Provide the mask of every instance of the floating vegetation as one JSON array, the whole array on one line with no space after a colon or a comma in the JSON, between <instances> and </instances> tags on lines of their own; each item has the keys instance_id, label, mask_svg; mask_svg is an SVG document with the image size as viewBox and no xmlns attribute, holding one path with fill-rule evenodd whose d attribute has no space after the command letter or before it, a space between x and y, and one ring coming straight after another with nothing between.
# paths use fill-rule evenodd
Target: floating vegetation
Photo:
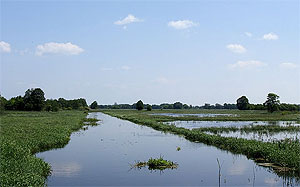
<instances>
[{"instance_id":1,"label":"floating vegetation","mask_svg":"<svg viewBox=\"0 0 300 187\"><path fill-rule=\"evenodd\" d=\"M133 165L132 164L132 168L136 168L140 169L140 168L148 166L148 169L151 170L159 170L172 169L176 169L178 166L178 164L174 162L162 159L164 158L160 156L159 158L151 158L146 162L138 162Z\"/></svg>"},{"instance_id":2,"label":"floating vegetation","mask_svg":"<svg viewBox=\"0 0 300 187\"><path fill-rule=\"evenodd\" d=\"M101 120L94 118L84 118L82 122L83 124L92 126L96 126L99 124L97 122Z\"/></svg>"},{"instance_id":3,"label":"floating vegetation","mask_svg":"<svg viewBox=\"0 0 300 187\"><path fill-rule=\"evenodd\" d=\"M179 151L182 149L179 147L178 146L176 150Z\"/></svg>"}]
</instances>

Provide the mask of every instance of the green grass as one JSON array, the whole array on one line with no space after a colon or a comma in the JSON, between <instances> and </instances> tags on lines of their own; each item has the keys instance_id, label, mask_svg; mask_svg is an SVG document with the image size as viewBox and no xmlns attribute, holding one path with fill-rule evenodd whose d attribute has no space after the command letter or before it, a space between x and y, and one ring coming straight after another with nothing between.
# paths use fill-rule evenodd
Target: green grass
<instances>
[{"instance_id":1,"label":"green grass","mask_svg":"<svg viewBox=\"0 0 300 187\"><path fill-rule=\"evenodd\" d=\"M50 165L39 158L35 157L35 153L55 148L60 148L65 146L69 142L71 133L78 130L84 125L84 121L95 123L95 120L84 120L87 114L86 112L73 110L71 111L49 112L35 112L7 111L0 115L1 119L0 128L0 147L1 151L0 160L0 186L44 186L46 178L50 173Z\"/></svg>"},{"instance_id":2,"label":"green grass","mask_svg":"<svg viewBox=\"0 0 300 187\"><path fill-rule=\"evenodd\" d=\"M168 160L164 160L162 156L158 157L160 158L151 158L146 162L138 162L132 166L136 168L141 168L147 166L149 170L159 170L170 169L174 169L178 167L178 164Z\"/></svg>"},{"instance_id":3,"label":"green grass","mask_svg":"<svg viewBox=\"0 0 300 187\"><path fill-rule=\"evenodd\" d=\"M224 150L231 151L232 153L245 155L249 158L257 161L261 161L271 163L278 168L287 167L289 168L289 174L285 173L282 175L292 175L299 179L300 171L300 145L299 141L268 142L264 142L253 140L248 140L240 138L225 137L214 135L205 134L200 130L190 130L183 128L176 127L172 125L167 125L160 122L175 120L169 117L161 116L154 116L148 115L150 112L130 110L103 110L102 112L121 119L128 120L135 123L148 126L160 131L167 132L183 136L190 141L200 142L217 147ZM230 119L230 121L243 120L259 121L260 119L264 121L271 120L269 121L280 120L293 120L298 119L299 112L283 115L276 113L271 114L260 111L248 111L226 110L217 110L211 112L214 113L221 112L226 113L231 112L231 113L241 115L235 119ZM174 111L180 113L188 112L189 113L194 111L187 110L175 111L165 110L162 112L170 112ZM274 171L279 175L281 175L280 171ZM202 110L197 110L198 113L202 113ZM157 113L157 111L150 111L153 113ZM190 117L183 119L186 120ZM223 119L227 120L227 117Z\"/></svg>"}]
</instances>

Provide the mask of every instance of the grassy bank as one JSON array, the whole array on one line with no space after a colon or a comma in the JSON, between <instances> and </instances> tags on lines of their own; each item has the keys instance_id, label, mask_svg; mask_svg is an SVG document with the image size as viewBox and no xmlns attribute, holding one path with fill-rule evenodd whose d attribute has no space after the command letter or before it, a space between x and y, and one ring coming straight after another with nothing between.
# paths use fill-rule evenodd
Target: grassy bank
<instances>
[{"instance_id":1,"label":"grassy bank","mask_svg":"<svg viewBox=\"0 0 300 187\"><path fill-rule=\"evenodd\" d=\"M200 130L190 130L183 128L176 127L171 125L166 125L160 122L165 121L170 117L154 116L148 115L145 111L123 110L105 110L101 111L112 116L131 121L135 123L148 126L160 131L169 132L176 134L185 136L185 138L192 141L201 142L206 144L215 146L221 149L230 151L237 154L241 154L245 155L249 158L258 161L271 163L275 166L280 166L274 168L279 175L284 172L283 176L288 174L284 171L288 170L290 174L299 178L300 170L300 143L291 141L280 142L274 143L266 142L262 142L254 140L249 140L238 138L224 137L213 135L209 135L204 133ZM268 119L272 116L270 114L266 114ZM273 114L276 119L278 118L278 114ZM262 114L256 114L261 116ZM292 117L288 119L291 120ZM252 118L254 120L258 119Z\"/></svg>"},{"instance_id":2,"label":"grassy bank","mask_svg":"<svg viewBox=\"0 0 300 187\"><path fill-rule=\"evenodd\" d=\"M79 129L84 125L84 119L87 114L83 111L77 111L73 110L71 111L49 112L33 112L7 111L0 115L1 119L0 130L0 147L1 151L0 160L0 182L1 186L41 186L45 184L45 179L50 173L50 165L45 162L41 159L34 156L35 153L55 148L60 148L65 146L69 142L71 133Z\"/></svg>"}]
</instances>

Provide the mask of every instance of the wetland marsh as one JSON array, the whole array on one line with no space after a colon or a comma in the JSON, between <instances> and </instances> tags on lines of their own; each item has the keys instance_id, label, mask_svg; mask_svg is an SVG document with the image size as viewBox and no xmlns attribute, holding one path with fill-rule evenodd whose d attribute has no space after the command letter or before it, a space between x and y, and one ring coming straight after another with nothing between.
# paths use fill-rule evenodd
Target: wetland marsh
<instances>
[{"instance_id":1,"label":"wetland marsh","mask_svg":"<svg viewBox=\"0 0 300 187\"><path fill-rule=\"evenodd\" d=\"M83 186L90 185L176 185L195 185L214 186L218 185L218 169L217 158L222 162L221 181L221 185L252 185L256 186L281 185L287 182L294 185L297 184L296 178L278 176L272 169L260 166L245 156L228 152L202 143L192 142L180 136L162 132L124 120L118 119L102 113L90 113L89 117L100 119L99 125L91 127L88 130L72 133L70 143L63 149L52 150L37 154L38 157L42 158L52 166L52 175L48 177L47 184L51 186L55 185L79 185ZM132 168L131 165L139 161L143 162L152 157L161 157L173 161L179 164L177 168L161 170L150 170L146 167L136 168ZM178 152L177 147L181 148Z\"/></svg>"}]
</instances>

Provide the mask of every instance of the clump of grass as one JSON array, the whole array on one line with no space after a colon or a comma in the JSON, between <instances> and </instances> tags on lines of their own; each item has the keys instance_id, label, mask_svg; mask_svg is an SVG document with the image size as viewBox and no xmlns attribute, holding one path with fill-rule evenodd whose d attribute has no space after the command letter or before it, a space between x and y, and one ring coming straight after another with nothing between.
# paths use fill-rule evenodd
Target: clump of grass
<instances>
[{"instance_id":1,"label":"clump of grass","mask_svg":"<svg viewBox=\"0 0 300 187\"><path fill-rule=\"evenodd\" d=\"M148 166L150 170L154 170L158 169L161 170L166 169L168 168L173 169L177 168L178 165L177 164L173 162L168 160L164 160L163 157L160 156L160 158L155 158L157 159L150 158L147 163Z\"/></svg>"},{"instance_id":2,"label":"clump of grass","mask_svg":"<svg viewBox=\"0 0 300 187\"><path fill-rule=\"evenodd\" d=\"M148 169L151 170L157 170L172 169L176 169L178 166L178 164L174 162L168 160L164 160L162 156L158 157L160 158L152 158L152 157L146 162L138 162L132 166L135 168L140 168L148 166Z\"/></svg>"},{"instance_id":3,"label":"clump of grass","mask_svg":"<svg viewBox=\"0 0 300 187\"><path fill-rule=\"evenodd\" d=\"M84 118L82 121L83 124L92 126L96 126L99 124L96 122L101 121L95 118Z\"/></svg>"}]
</instances>

